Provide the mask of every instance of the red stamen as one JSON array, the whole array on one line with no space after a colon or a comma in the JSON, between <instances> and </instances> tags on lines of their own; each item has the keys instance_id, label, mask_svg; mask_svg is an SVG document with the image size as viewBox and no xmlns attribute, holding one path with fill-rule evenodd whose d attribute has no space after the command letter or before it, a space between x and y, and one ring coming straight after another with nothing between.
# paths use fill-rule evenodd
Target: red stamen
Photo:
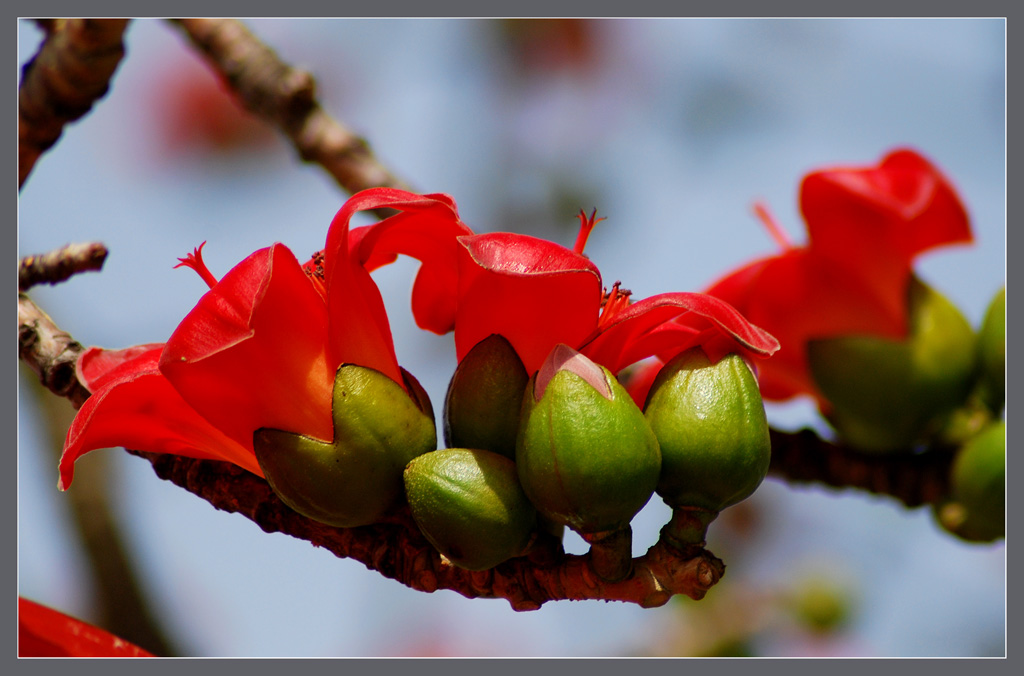
<instances>
[{"instance_id":1,"label":"red stamen","mask_svg":"<svg viewBox=\"0 0 1024 676\"><path fill-rule=\"evenodd\" d=\"M773 239L784 249L792 249L793 245L782 228L773 217L764 203L760 202L755 202L753 206L753 210L761 222L765 225Z\"/></svg>"},{"instance_id":2,"label":"red stamen","mask_svg":"<svg viewBox=\"0 0 1024 676\"><path fill-rule=\"evenodd\" d=\"M184 258L179 258L179 264L173 267L176 269L184 266L192 269L197 272L211 290L218 282L217 278L210 272L202 258L202 249L206 244L205 240L193 253L189 254Z\"/></svg>"},{"instance_id":3,"label":"red stamen","mask_svg":"<svg viewBox=\"0 0 1024 676\"><path fill-rule=\"evenodd\" d=\"M581 208L578 214L581 224L580 230L573 248L574 252L582 255L587 241L593 228L597 223L607 219L604 217L595 219L596 213L596 207L592 212L589 217L585 214L585 211Z\"/></svg>"},{"instance_id":4,"label":"red stamen","mask_svg":"<svg viewBox=\"0 0 1024 676\"><path fill-rule=\"evenodd\" d=\"M601 329L613 323L617 315L623 310L630 305L630 300L631 290L620 290L621 281L616 281L613 286L611 292L605 292L601 304L602 310L598 320L598 328Z\"/></svg>"}]
</instances>

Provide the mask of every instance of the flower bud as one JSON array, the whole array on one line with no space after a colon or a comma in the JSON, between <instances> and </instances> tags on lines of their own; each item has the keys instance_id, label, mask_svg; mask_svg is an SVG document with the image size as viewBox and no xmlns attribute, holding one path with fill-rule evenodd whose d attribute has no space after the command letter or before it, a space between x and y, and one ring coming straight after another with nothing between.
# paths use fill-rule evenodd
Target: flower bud
<instances>
[{"instance_id":1,"label":"flower bud","mask_svg":"<svg viewBox=\"0 0 1024 676\"><path fill-rule=\"evenodd\" d=\"M1003 287L990 303L983 320L978 337L978 358L980 369L980 389L981 397L992 411L998 413L1003 407L1005 400L1005 374L1006 362L1005 287Z\"/></svg>"},{"instance_id":2,"label":"flower bud","mask_svg":"<svg viewBox=\"0 0 1024 676\"><path fill-rule=\"evenodd\" d=\"M631 519L648 501L657 483L661 460L658 443L635 403L610 372L565 345L557 345L526 387L516 449L516 464L524 491L541 514L555 522L564 524L582 534L620 530L628 526Z\"/></svg>"},{"instance_id":3,"label":"flower bud","mask_svg":"<svg viewBox=\"0 0 1024 676\"><path fill-rule=\"evenodd\" d=\"M426 394L412 376L402 370L408 392L380 371L347 363L339 368L334 383L332 407L335 440L328 442L295 433L267 428L258 429L254 435L254 447L259 464L272 488L285 504L301 514L332 526L349 527L368 525L379 520L402 493L402 471L412 458L436 449L436 435L433 414Z\"/></svg>"},{"instance_id":4,"label":"flower bud","mask_svg":"<svg viewBox=\"0 0 1024 676\"><path fill-rule=\"evenodd\" d=\"M662 368L651 387L645 407L645 416L659 442L662 454L662 467L656 492L673 508L698 508L715 513L746 498L754 492L766 475L770 459L770 442L768 425L757 381L749 366L739 354L730 354L713 364L701 348L695 347L676 356Z\"/></svg>"},{"instance_id":5,"label":"flower bud","mask_svg":"<svg viewBox=\"0 0 1024 676\"><path fill-rule=\"evenodd\" d=\"M1005 421L997 421L987 427L961 447L952 466L950 480L950 500L936 507L935 514L940 524L947 530L968 541L989 542L1005 536Z\"/></svg>"},{"instance_id":6,"label":"flower bud","mask_svg":"<svg viewBox=\"0 0 1024 676\"><path fill-rule=\"evenodd\" d=\"M404 472L405 489L412 516L423 534L432 545L455 565L471 570L486 570L522 553L527 546L537 522L535 509L520 486L514 461L487 450L448 448L421 455L410 462Z\"/></svg>"},{"instance_id":7,"label":"flower bud","mask_svg":"<svg viewBox=\"0 0 1024 676\"><path fill-rule=\"evenodd\" d=\"M911 450L916 443L943 425L946 417L967 398L973 381L975 362L975 336L967 320L945 297L913 277L908 287L909 335L901 341L871 336L849 336L811 341L808 345L808 361L817 385L832 407L825 414L847 444L862 451L880 453Z\"/></svg>"},{"instance_id":8,"label":"flower bud","mask_svg":"<svg viewBox=\"0 0 1024 676\"><path fill-rule=\"evenodd\" d=\"M514 460L516 438L523 396L529 377L521 360L510 343L501 335L493 334L472 348L461 360L449 385L444 406L444 435L448 447L487 449Z\"/></svg>"}]
</instances>

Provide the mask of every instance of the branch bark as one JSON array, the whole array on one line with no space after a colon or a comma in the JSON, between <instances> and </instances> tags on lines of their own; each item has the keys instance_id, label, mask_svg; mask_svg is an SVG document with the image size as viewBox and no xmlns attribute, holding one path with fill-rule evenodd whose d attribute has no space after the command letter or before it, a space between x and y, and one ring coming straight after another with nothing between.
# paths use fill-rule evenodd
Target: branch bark
<instances>
[{"instance_id":1,"label":"branch bark","mask_svg":"<svg viewBox=\"0 0 1024 676\"><path fill-rule=\"evenodd\" d=\"M55 285L66 280L75 274L85 271L97 271L101 269L108 253L107 248L101 243L89 243L69 244L61 248L42 255L32 255L22 258L19 265L19 291L23 292L40 283Z\"/></svg>"},{"instance_id":2,"label":"branch bark","mask_svg":"<svg viewBox=\"0 0 1024 676\"><path fill-rule=\"evenodd\" d=\"M447 588L468 597L499 597L508 600L515 610L537 609L546 601L597 599L627 601L646 607L661 606L677 593L700 599L724 574L725 565L701 545L673 549L663 537L642 556L633 559L633 571L625 580L611 584L594 575L589 555L565 555L559 540L537 540L527 555L506 562L489 571L473 572L453 566L436 552L420 533L404 505L381 523L357 528L335 528L301 516L282 503L265 480L229 463L129 450L152 463L157 475L209 501L216 509L243 514L267 532L279 532L303 539L345 558L356 559L370 569L425 593ZM933 502L944 495L952 449L932 449L926 453L897 456L865 456L820 439L811 429L792 434L772 430L772 473L795 482L815 482L837 487L852 487L895 497L910 507ZM21 358L38 374L44 386L80 407L89 394L77 379L74 365L83 348L58 326L23 293L19 295L19 341ZM59 266L60 257L51 255L44 258Z\"/></svg>"},{"instance_id":3,"label":"branch bark","mask_svg":"<svg viewBox=\"0 0 1024 676\"><path fill-rule=\"evenodd\" d=\"M342 188L350 194L372 187L410 188L382 165L376 158L365 140L326 113L316 98L316 82L310 73L292 67L281 60L275 52L256 37L240 21L227 19L176 19L171 22L180 28L235 94L245 108L280 129L293 145L302 161L320 164ZM395 212L389 210L381 210L386 216Z\"/></svg>"},{"instance_id":4,"label":"branch bark","mask_svg":"<svg viewBox=\"0 0 1024 676\"><path fill-rule=\"evenodd\" d=\"M19 191L39 157L57 142L66 124L80 118L90 110L95 102L107 93L111 79L124 55L123 34L128 24L128 19L63 19L44 24L48 34L36 55L23 67L21 83L19 87Z\"/></svg>"}]
</instances>

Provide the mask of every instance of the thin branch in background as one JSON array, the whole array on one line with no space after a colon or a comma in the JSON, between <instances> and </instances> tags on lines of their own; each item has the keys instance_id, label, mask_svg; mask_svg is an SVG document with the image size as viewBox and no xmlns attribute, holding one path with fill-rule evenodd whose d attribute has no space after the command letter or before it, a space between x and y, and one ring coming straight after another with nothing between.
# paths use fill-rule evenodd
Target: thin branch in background
<instances>
[{"instance_id":1,"label":"thin branch in background","mask_svg":"<svg viewBox=\"0 0 1024 676\"><path fill-rule=\"evenodd\" d=\"M127 19L60 19L44 24L47 35L36 54L23 68L19 92L19 191L39 157L57 142L66 124L82 117L90 110L95 102L107 93L111 79L124 55L123 34L128 24Z\"/></svg>"},{"instance_id":2,"label":"thin branch in background","mask_svg":"<svg viewBox=\"0 0 1024 676\"><path fill-rule=\"evenodd\" d=\"M284 63L275 52L250 32L240 21L227 19L175 19L171 23L180 28L216 71L246 109L279 128L289 140L303 161L320 164L344 190L351 194L370 187L410 188L379 162L365 140L326 113L316 98L316 82L311 74ZM393 214L392 210L378 210L379 217Z\"/></svg>"},{"instance_id":3,"label":"thin branch in background","mask_svg":"<svg viewBox=\"0 0 1024 676\"><path fill-rule=\"evenodd\" d=\"M61 505L86 554L85 559L91 579L92 602L95 607L95 624L155 655L170 656L180 654L154 617L139 581L131 552L126 546L111 504L111 496L117 492L112 482L110 467L112 456L98 454L88 462L81 463L77 470L79 481L75 491L69 491ZM32 385L30 391L41 411L45 440L52 466L56 469L62 448L65 434L74 416L74 409L68 402L52 396L39 385Z\"/></svg>"},{"instance_id":4,"label":"thin branch in background","mask_svg":"<svg viewBox=\"0 0 1024 676\"><path fill-rule=\"evenodd\" d=\"M21 260L19 266L19 291L23 292L38 284L45 283L53 285L64 281L80 272L101 270L109 251L101 242L71 244L46 254L25 256Z\"/></svg>"}]
</instances>

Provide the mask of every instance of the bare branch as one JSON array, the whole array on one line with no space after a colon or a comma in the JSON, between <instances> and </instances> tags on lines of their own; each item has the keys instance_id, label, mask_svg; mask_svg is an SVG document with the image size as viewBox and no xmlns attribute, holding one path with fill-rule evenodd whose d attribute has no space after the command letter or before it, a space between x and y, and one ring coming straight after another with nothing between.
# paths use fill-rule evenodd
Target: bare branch
<instances>
[{"instance_id":1,"label":"bare branch","mask_svg":"<svg viewBox=\"0 0 1024 676\"><path fill-rule=\"evenodd\" d=\"M781 477L792 483L816 483L838 488L857 488L876 494L894 497L908 507L916 507L936 502L948 494L950 466L955 455L955 448L935 447L922 452L906 452L882 455L870 455L851 450L824 440L811 430L805 429L795 433L787 433L772 429L771 434L772 455L770 473Z\"/></svg>"},{"instance_id":2,"label":"bare branch","mask_svg":"<svg viewBox=\"0 0 1024 676\"><path fill-rule=\"evenodd\" d=\"M84 348L68 334L60 330L48 315L43 311L25 294L19 293L18 303L19 337L19 356L39 377L43 385L53 393L69 399L78 409L90 395L88 391L78 380L74 365Z\"/></svg>"},{"instance_id":3,"label":"bare branch","mask_svg":"<svg viewBox=\"0 0 1024 676\"><path fill-rule=\"evenodd\" d=\"M240 513L257 523L266 532L279 532L303 539L343 557L358 560L368 568L425 593L447 588L469 598L496 597L507 599L515 610L535 610L547 601L599 599L632 602L647 607L661 606L679 592L699 600L720 579L725 567L715 556L698 546L687 552L673 550L659 541L644 556L634 559L633 573L622 582L610 583L598 579L591 570L588 556L564 555L559 545L536 546L529 556L509 560L488 571L473 572L453 566L441 557L421 534L404 507L385 522L359 528L335 528L304 517L284 505L264 480L229 463L130 451L152 462L157 475L205 499L221 510Z\"/></svg>"},{"instance_id":4,"label":"bare branch","mask_svg":"<svg viewBox=\"0 0 1024 676\"><path fill-rule=\"evenodd\" d=\"M335 528L301 516L282 503L266 481L230 463L194 459L164 454L128 451L151 462L157 475L203 498L218 509L243 514L267 532L284 533L330 550L337 556L358 560L368 568L423 592L450 589L468 597L499 597L508 600L515 610L537 609L546 601L598 599L632 602L645 607L661 606L677 593L699 599L725 574L722 562L698 544L682 550L669 546L663 536L646 554L633 560L633 573L623 581L609 584L593 574L588 555L566 555L557 541L540 539L524 557L515 558L487 571L473 572L453 566L436 552L415 526L405 506L380 523L358 528ZM910 507L936 500L944 494L951 450L939 449L916 455L866 457L822 440L811 429L792 434L772 430L772 472L794 482L812 481L838 487L854 487L898 498ZM76 379L73 363L83 348L60 329L22 293L19 297L19 334L22 358L33 367L49 390L80 405L89 395Z\"/></svg>"},{"instance_id":5,"label":"bare branch","mask_svg":"<svg viewBox=\"0 0 1024 676\"><path fill-rule=\"evenodd\" d=\"M122 37L128 23L127 19L67 19L53 21L43 25L48 34L36 55L24 66L19 91L19 189L24 183L41 154L54 145L61 135L64 125L80 118L90 110L95 102L107 93L110 81L124 54Z\"/></svg>"},{"instance_id":6,"label":"bare branch","mask_svg":"<svg viewBox=\"0 0 1024 676\"><path fill-rule=\"evenodd\" d=\"M345 191L351 194L370 187L393 187L409 190L408 186L378 162L365 140L325 113L316 97L316 82L310 73L294 68L283 62L274 51L258 39L240 21L225 19L179 19L173 21L203 54L211 66L218 72L246 109L278 127L288 138L304 161L316 163L323 167Z\"/></svg>"},{"instance_id":7,"label":"bare branch","mask_svg":"<svg viewBox=\"0 0 1024 676\"><path fill-rule=\"evenodd\" d=\"M19 266L19 291L26 291L39 283L57 284L80 272L101 270L108 252L106 248L101 242L69 244L60 249L44 254L27 256L21 259Z\"/></svg>"}]
</instances>

